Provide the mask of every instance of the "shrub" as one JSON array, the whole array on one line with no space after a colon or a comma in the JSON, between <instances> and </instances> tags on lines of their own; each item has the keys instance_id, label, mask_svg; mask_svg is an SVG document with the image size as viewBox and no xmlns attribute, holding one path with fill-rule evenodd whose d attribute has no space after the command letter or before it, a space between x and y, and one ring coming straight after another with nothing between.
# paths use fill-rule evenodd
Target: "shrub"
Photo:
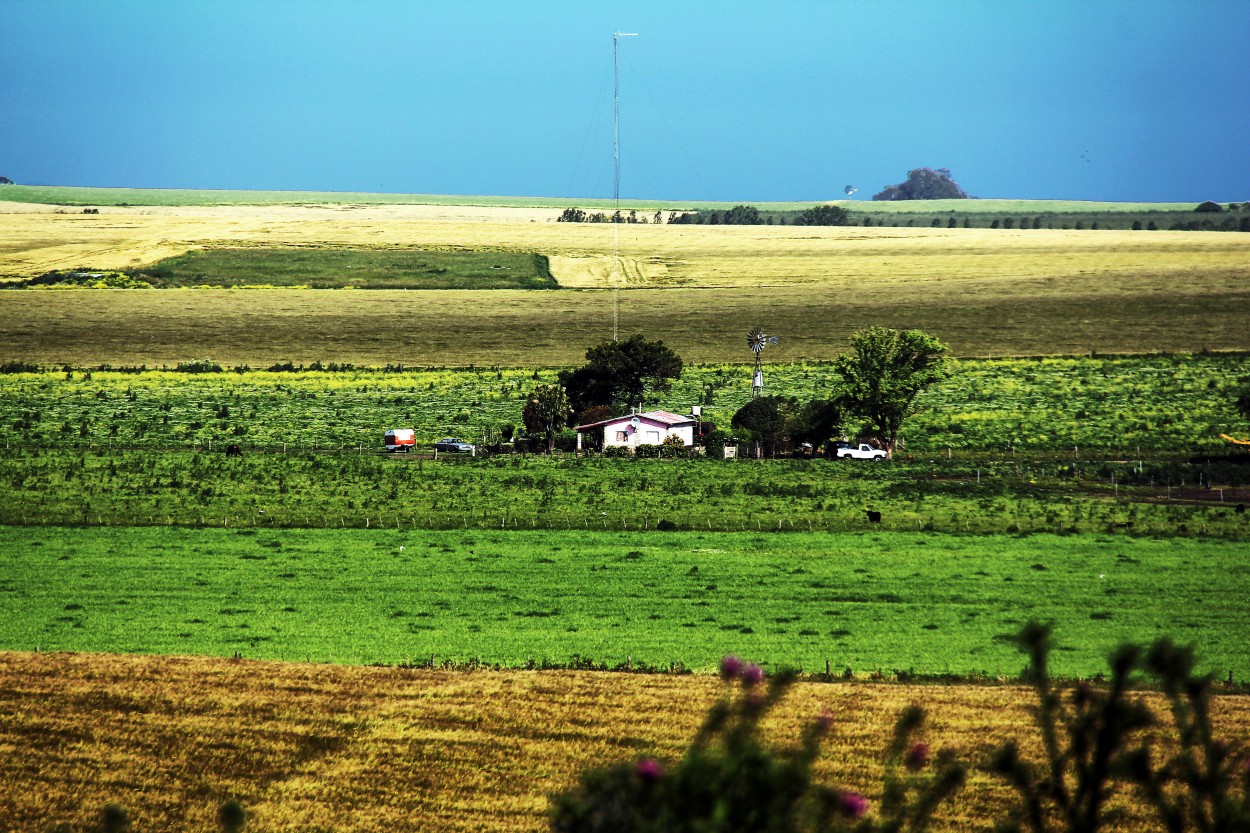
<instances>
[{"instance_id":1,"label":"shrub","mask_svg":"<svg viewBox=\"0 0 1250 833\"><path fill-rule=\"evenodd\" d=\"M904 711L887 752L886 777L877 817L868 816L868 802L856 792L816 782L811 771L823 738L832 727L832 714L825 712L804 727L799 742L772 749L762 738L761 724L791 685L794 675L780 674L767 681L760 667L726 656L720 668L731 693L714 705L682 759L670 765L649 757L583 773L576 787L553 797L550 813L551 830L564 833L589 831L691 833L698 831L855 831L924 830L934 809L962 785L966 771L943 752L929 774L919 774L929 766L929 746L912 739L923 723L923 711L915 706Z\"/></svg>"},{"instance_id":2,"label":"shrub","mask_svg":"<svg viewBox=\"0 0 1250 833\"><path fill-rule=\"evenodd\" d=\"M723 457L723 451L726 445L732 441L734 437L728 432L720 429L716 429L711 431L702 438L702 445L706 450L709 457L714 457L719 458Z\"/></svg>"},{"instance_id":3,"label":"shrub","mask_svg":"<svg viewBox=\"0 0 1250 833\"><path fill-rule=\"evenodd\" d=\"M1122 645L1110 659L1112 675L1105 689L1081 681L1069 690L1066 704L1050 677L1047 664L1052 645L1049 627L1030 622L1017 639L1031 659L1025 673L1037 690L1039 702L1036 712L1045 758L1040 766L1023 761L1013 740L997 750L988 769L1008 781L1020 795L1024 804L1013 817L998 826L1001 831L1018 830L1025 819L1031 830L1093 833L1104 825L1103 805L1115 781L1124 780L1136 785L1156 811L1167 831L1250 831L1250 770L1213 737L1209 717L1210 677L1194 677L1192 652L1162 638L1145 653L1135 645ZM1131 674L1143 667L1157 680L1169 700L1179 743L1168 759L1155 763L1153 743L1140 732L1155 724L1155 718L1140 700L1128 697Z\"/></svg>"}]
</instances>

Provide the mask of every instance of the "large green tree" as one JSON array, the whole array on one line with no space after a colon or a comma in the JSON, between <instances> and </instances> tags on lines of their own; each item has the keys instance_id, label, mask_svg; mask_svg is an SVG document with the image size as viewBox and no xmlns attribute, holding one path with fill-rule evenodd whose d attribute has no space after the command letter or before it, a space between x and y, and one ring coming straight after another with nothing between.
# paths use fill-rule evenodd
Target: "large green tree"
<instances>
[{"instance_id":1,"label":"large green tree","mask_svg":"<svg viewBox=\"0 0 1250 833\"><path fill-rule=\"evenodd\" d=\"M558 385L539 385L531 394L522 410L522 417L527 433L543 435L548 454L554 450L556 435L565 427L566 421L572 410L565 388Z\"/></svg>"},{"instance_id":2,"label":"large green tree","mask_svg":"<svg viewBox=\"0 0 1250 833\"><path fill-rule=\"evenodd\" d=\"M943 378L947 371L942 357L947 349L938 339L918 330L898 330L872 326L851 336L852 352L838 357L834 363L834 370L840 377L838 397L847 411L866 420L892 456L903 421L916 411L916 399L924 389Z\"/></svg>"},{"instance_id":3,"label":"large green tree","mask_svg":"<svg viewBox=\"0 0 1250 833\"><path fill-rule=\"evenodd\" d=\"M792 418L787 428L790 439L797 444L808 443L815 449L830 440L840 427L843 420L843 407L841 402L835 399L831 400L816 399L805 403Z\"/></svg>"},{"instance_id":4,"label":"large green tree","mask_svg":"<svg viewBox=\"0 0 1250 833\"><path fill-rule=\"evenodd\" d=\"M679 378L684 366L680 356L660 340L650 341L637 334L626 340L602 343L586 351L587 364L572 371L561 371L559 381L567 392L575 413L580 413L592 406L605 405L629 406L642 404L648 394L667 392L671 387L671 380Z\"/></svg>"},{"instance_id":5,"label":"large green tree","mask_svg":"<svg viewBox=\"0 0 1250 833\"><path fill-rule=\"evenodd\" d=\"M766 396L752 399L732 416L731 424L733 428L746 434L748 439L767 451L771 455L776 444L787 435L788 422L798 408L795 400L776 396Z\"/></svg>"}]
</instances>

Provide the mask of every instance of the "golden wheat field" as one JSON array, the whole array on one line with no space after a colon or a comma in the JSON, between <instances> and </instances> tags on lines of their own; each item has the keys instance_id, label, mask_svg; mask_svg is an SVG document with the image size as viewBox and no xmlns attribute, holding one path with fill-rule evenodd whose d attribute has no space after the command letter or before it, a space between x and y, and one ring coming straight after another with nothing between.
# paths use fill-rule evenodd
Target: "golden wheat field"
<instances>
[{"instance_id":1,"label":"golden wheat field","mask_svg":"<svg viewBox=\"0 0 1250 833\"><path fill-rule=\"evenodd\" d=\"M1147 279L1202 280L1212 288L1243 287L1250 274L1250 239L1243 235L1166 232L761 226L684 226L628 224L619 226L624 285L638 287L684 286L710 288L819 286L849 288L885 282L896 289L936 281L1107 281L1111 291L1132 291ZM563 287L601 289L612 284L612 225L556 223L554 209L437 205L317 206L107 207L98 215L84 215L71 209L8 203L0 213L0 275L25 276L66 268L120 269L151 263L196 247L231 244L500 249L538 252L553 258L553 273Z\"/></svg>"},{"instance_id":2,"label":"golden wheat field","mask_svg":"<svg viewBox=\"0 0 1250 833\"><path fill-rule=\"evenodd\" d=\"M772 360L825 359L845 349L848 334L870 324L927 329L942 338L961 356L1250 349L1250 235L1232 233L679 225L621 225L620 329L662 338L692 361L742 360L744 333L758 322L784 337ZM104 207L94 216L63 208L0 203L0 276L25 277L56 269L123 269L206 246L346 246L527 251L547 255L561 291L220 290L11 292L0 302L0 356L48 364L169 364L195 357L256 366L276 361L446 365L556 365L576 362L587 346L612 335L613 226L555 223L555 209L427 205L351 206Z\"/></svg>"},{"instance_id":3,"label":"golden wheat field","mask_svg":"<svg viewBox=\"0 0 1250 833\"><path fill-rule=\"evenodd\" d=\"M375 830L534 831L544 829L548 794L571 786L582 767L651 756L672 760L688 744L707 709L725 691L715 678L552 671L468 672L272 663L208 658L0 653L0 819L12 830L43 830L58 824L85 829L108 802L126 807L137 830L186 831L211 829L221 801L238 797L249 811L248 831ZM881 757L897 714L908 704L921 703L931 716L924 736L937 749L949 747L974 764L1005 739L1017 738L1028 755L1039 750L1028 714L1032 691L1012 686L920 686L853 682L797 684L766 728L778 744L797 740L801 724L828 708L836 718L819 767L828 781L878 796L883 771ZM972 772L968 785L941 814L940 830L987 830L1012 800L1011 792L984 773ZM1250 696L1220 696L1213 711L1219 736L1243 745L1250 738ZM1109 803L1114 830L1153 830L1133 796L1122 793Z\"/></svg>"}]
</instances>

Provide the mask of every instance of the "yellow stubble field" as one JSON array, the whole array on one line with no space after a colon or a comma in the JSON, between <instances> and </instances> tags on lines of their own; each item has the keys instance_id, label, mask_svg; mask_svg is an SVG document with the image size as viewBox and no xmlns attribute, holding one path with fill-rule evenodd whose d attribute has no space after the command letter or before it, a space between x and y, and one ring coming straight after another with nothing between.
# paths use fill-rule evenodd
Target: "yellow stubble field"
<instances>
[{"instance_id":1,"label":"yellow stubble field","mask_svg":"<svg viewBox=\"0 0 1250 833\"><path fill-rule=\"evenodd\" d=\"M848 333L870 324L928 329L965 355L1250 349L1250 235L1234 233L755 226L621 225L620 330L662 338L693 361L741 360L743 333L757 322L786 337L774 360L827 358L844 349ZM561 291L224 290L13 292L0 297L0 351L6 358L47 363L160 364L207 356L231 364L323 360L361 363L552 365L576 362L586 347L612 334L613 226L556 223L554 209L459 206L292 206L104 207L94 216L73 209L0 203L0 277L32 276L54 269L124 269L206 246L346 246L527 251L547 255Z\"/></svg>"},{"instance_id":2,"label":"yellow stubble field","mask_svg":"<svg viewBox=\"0 0 1250 833\"><path fill-rule=\"evenodd\" d=\"M672 761L689 742L707 709L725 690L714 678L550 671L463 672L242 661L206 658L0 653L0 816L14 831L88 826L106 803L120 803L131 814L135 829L175 831L213 829L215 811L225 799L238 798L249 809L248 831L367 830L536 831L544 829L548 794L570 787L584 767L651 756ZM822 778L878 798L883 770L881 756L898 712L911 703L923 704L931 717L924 737L936 749L950 747L971 763L983 761L989 749L1014 737L1031 757L1039 748L1028 711L1035 695L1018 686L923 686L850 682L797 684L767 727L778 744L797 740L801 724L828 708L835 718L819 767ZM1013 800L1009 789L982 772L972 772L967 788L942 811L938 830L989 830ZM1239 745L1250 741L1250 697L1220 696L1213 710L1218 735ZM1115 830L1151 830L1146 809L1123 793L1110 801Z\"/></svg>"}]
</instances>

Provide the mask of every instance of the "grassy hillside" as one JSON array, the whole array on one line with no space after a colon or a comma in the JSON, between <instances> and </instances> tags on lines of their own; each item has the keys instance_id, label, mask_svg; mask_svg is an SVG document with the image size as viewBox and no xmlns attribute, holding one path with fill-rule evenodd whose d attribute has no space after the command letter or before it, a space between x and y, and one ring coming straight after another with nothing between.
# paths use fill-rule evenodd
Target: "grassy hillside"
<instances>
[{"instance_id":1,"label":"grassy hillside","mask_svg":"<svg viewBox=\"0 0 1250 833\"><path fill-rule=\"evenodd\" d=\"M75 206L331 205L340 204L377 205L457 205L562 208L572 206L601 210L613 208L612 199L575 197L519 197L476 195L447 195L344 192L107 188L92 187L11 185L0 188L0 201ZM1191 212L1202 198L1190 202L1158 203L999 199L902 201L878 202L866 199L828 201L854 211L876 214L903 213L944 213L1069 214L1094 213ZM762 201L745 198L734 201L666 200L621 199L620 204L625 209L677 210L726 209L738 204L749 204L768 211L795 211L819 205L821 201Z\"/></svg>"},{"instance_id":2,"label":"grassy hillside","mask_svg":"<svg viewBox=\"0 0 1250 833\"><path fill-rule=\"evenodd\" d=\"M0 200L23 203L75 206L250 206L273 205L433 205L562 208L574 205L601 210L613 208L613 200L609 198L521 197L480 195L393 194L389 193L345 192L106 188L71 186L37 186L13 185L0 188ZM621 199L620 204L624 209L679 210L701 207L732 207L732 203L690 201ZM759 203L780 208L807 207L818 203Z\"/></svg>"}]
</instances>

